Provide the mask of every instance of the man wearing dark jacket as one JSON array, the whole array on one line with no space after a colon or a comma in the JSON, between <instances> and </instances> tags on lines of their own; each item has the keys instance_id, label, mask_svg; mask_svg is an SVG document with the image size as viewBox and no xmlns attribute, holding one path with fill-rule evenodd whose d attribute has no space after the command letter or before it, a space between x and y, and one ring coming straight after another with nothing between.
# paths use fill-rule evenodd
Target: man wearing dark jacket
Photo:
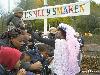
<instances>
[{"instance_id":1,"label":"man wearing dark jacket","mask_svg":"<svg viewBox=\"0 0 100 75\"><path fill-rule=\"evenodd\" d=\"M24 27L24 23L21 19L23 15L23 9L18 7L14 9L14 14L8 19L7 23L8 27L8 31L14 28L20 28Z\"/></svg>"}]
</instances>

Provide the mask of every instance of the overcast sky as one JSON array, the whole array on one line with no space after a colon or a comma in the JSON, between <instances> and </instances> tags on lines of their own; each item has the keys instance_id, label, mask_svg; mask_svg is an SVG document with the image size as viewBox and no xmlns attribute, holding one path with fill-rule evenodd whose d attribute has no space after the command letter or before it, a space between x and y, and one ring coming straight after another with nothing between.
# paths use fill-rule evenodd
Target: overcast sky
<instances>
[{"instance_id":1,"label":"overcast sky","mask_svg":"<svg viewBox=\"0 0 100 75\"><path fill-rule=\"evenodd\" d=\"M21 1L19 0L0 0L0 7L2 7L2 9L7 10L5 11L11 10L17 6L17 2ZM10 6L7 5L9 4ZM10 10L9 8L10 7Z\"/></svg>"}]
</instances>

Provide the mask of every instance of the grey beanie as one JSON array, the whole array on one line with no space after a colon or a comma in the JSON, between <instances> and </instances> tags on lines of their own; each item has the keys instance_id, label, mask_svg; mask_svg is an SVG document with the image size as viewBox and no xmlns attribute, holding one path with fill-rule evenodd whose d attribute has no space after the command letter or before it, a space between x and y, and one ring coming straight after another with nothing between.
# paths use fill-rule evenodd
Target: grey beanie
<instances>
[{"instance_id":1,"label":"grey beanie","mask_svg":"<svg viewBox=\"0 0 100 75\"><path fill-rule=\"evenodd\" d=\"M18 7L14 9L14 13L23 12L23 9L19 7Z\"/></svg>"}]
</instances>

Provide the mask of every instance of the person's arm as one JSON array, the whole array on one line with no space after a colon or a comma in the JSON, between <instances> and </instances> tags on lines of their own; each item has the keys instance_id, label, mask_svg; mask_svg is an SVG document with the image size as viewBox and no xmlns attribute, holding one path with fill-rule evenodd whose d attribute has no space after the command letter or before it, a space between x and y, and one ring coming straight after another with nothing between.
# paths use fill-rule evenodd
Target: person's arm
<instances>
[{"instance_id":1,"label":"person's arm","mask_svg":"<svg viewBox=\"0 0 100 75\"><path fill-rule=\"evenodd\" d=\"M39 70L43 67L42 66L41 62L37 61L36 63L30 65L29 70L32 70L30 71L35 70Z\"/></svg>"},{"instance_id":2,"label":"person's arm","mask_svg":"<svg viewBox=\"0 0 100 75\"><path fill-rule=\"evenodd\" d=\"M38 70L42 68L42 66L41 62L37 61L36 63L32 63L32 64L29 62L25 62L21 63L21 68L23 68L29 71Z\"/></svg>"},{"instance_id":3,"label":"person's arm","mask_svg":"<svg viewBox=\"0 0 100 75\"><path fill-rule=\"evenodd\" d=\"M32 35L32 39L33 38L39 41L40 42L50 45L50 46L55 47L55 39L51 39L45 38L40 37L37 33L33 33Z\"/></svg>"},{"instance_id":4,"label":"person's arm","mask_svg":"<svg viewBox=\"0 0 100 75\"><path fill-rule=\"evenodd\" d=\"M21 61L21 68L23 68L27 70L29 70L27 69L31 66L30 62L27 62Z\"/></svg>"}]
</instances>

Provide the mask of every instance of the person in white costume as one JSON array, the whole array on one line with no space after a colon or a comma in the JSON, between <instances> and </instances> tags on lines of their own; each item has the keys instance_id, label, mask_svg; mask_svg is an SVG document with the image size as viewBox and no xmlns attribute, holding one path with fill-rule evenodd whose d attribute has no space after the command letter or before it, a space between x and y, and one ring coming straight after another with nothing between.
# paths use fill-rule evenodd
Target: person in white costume
<instances>
[{"instance_id":1,"label":"person in white costume","mask_svg":"<svg viewBox=\"0 0 100 75\"><path fill-rule=\"evenodd\" d=\"M74 28L66 24L62 23L60 25L59 23L58 30L55 35L55 36L57 39L55 41L55 47L54 54L54 58L51 69L52 69L55 74L58 75L76 75L79 71L80 73L80 67L79 67L77 59L80 47L79 42L78 42L76 37L75 39L75 30L73 29Z\"/></svg>"}]
</instances>

